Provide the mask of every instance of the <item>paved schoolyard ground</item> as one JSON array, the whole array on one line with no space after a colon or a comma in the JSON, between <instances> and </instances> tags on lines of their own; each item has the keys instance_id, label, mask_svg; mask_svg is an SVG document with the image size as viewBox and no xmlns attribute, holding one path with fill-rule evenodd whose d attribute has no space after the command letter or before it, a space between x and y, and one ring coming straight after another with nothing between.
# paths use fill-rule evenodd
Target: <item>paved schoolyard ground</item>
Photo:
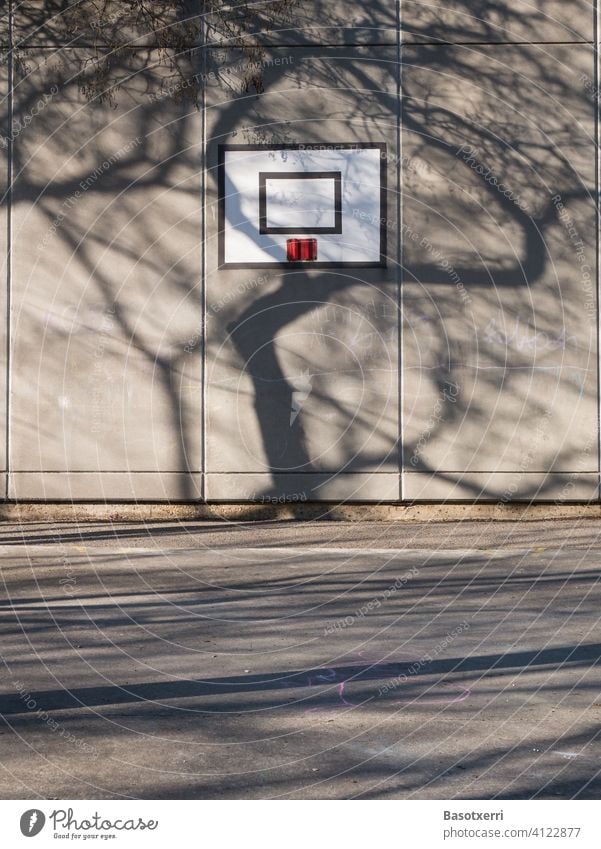
<instances>
[{"instance_id":1,"label":"paved schoolyard ground","mask_svg":"<svg viewBox=\"0 0 601 849\"><path fill-rule=\"evenodd\" d=\"M1 798L531 798L598 798L601 791L600 594L601 521L473 522L431 524L166 522L118 524L36 524L0 526L1 575L0 788Z\"/></svg>"}]
</instances>

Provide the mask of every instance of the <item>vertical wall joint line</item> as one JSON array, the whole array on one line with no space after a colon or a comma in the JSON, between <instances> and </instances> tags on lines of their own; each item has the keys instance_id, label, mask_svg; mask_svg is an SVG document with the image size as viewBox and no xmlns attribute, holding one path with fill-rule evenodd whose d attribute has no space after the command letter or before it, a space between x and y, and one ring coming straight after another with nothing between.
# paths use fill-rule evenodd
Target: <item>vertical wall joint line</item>
<instances>
[{"instance_id":1,"label":"vertical wall joint line","mask_svg":"<svg viewBox=\"0 0 601 849\"><path fill-rule=\"evenodd\" d=\"M201 79L203 83L200 96L201 124L200 155L199 159L201 178L200 194L201 224L201 327L199 348L201 360L200 366L201 384L201 449L200 453L201 461L201 498L203 502L207 500L207 424L207 371L206 367L207 351L207 255L206 238L207 234L206 221L207 206L206 201L207 162L206 143L206 92L207 66L206 45L207 41L205 12L202 13L200 34L201 44L200 57L201 65Z\"/></svg>"},{"instance_id":2,"label":"vertical wall joint line","mask_svg":"<svg viewBox=\"0 0 601 849\"><path fill-rule=\"evenodd\" d=\"M396 216L398 232L396 246L397 316L397 389L398 393L397 410L397 464L399 479L399 500L403 501L403 461L404 439L403 415L404 397L403 353L403 232L402 177L403 155L402 114L402 76L403 72L402 59L402 0L396 0L396 50L397 72L397 100L396 131L397 152L396 175Z\"/></svg>"},{"instance_id":3,"label":"vertical wall joint line","mask_svg":"<svg viewBox=\"0 0 601 849\"><path fill-rule=\"evenodd\" d=\"M601 175L601 152L599 148L599 81L601 77L599 65L599 50L601 34L599 26L599 0L593 4L594 25L594 90L595 94L593 100L595 112L595 235L596 257L597 309L597 350L596 355L597 379L597 498L601 498L601 360L601 319L600 315L601 303L601 241L599 230L601 219L600 215L601 189L599 182Z\"/></svg>"},{"instance_id":4,"label":"vertical wall joint line","mask_svg":"<svg viewBox=\"0 0 601 849\"><path fill-rule=\"evenodd\" d=\"M8 48L7 77L8 117L7 176L6 206L7 212L6 250L6 329L5 352L6 361L5 388L5 431L6 477L4 499L8 501L9 495L10 463L10 421L11 407L10 403L11 393L11 300L12 278L12 211L13 189L13 160L14 146L12 129L14 124L14 45L13 41L14 11L14 0L9 0L8 7Z\"/></svg>"}]
</instances>

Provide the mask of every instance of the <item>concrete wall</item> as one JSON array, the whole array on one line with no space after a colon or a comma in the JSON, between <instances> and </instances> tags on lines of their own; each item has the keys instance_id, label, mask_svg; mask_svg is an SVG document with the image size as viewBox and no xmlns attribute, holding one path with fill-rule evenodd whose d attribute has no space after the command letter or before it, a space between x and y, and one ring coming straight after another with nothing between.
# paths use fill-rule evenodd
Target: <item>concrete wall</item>
<instances>
[{"instance_id":1,"label":"concrete wall","mask_svg":"<svg viewBox=\"0 0 601 849\"><path fill-rule=\"evenodd\" d=\"M76 84L63 82L77 72L82 51L78 47L48 51L28 50L29 73L17 84L16 113L27 116L44 92L48 99L29 126L13 141L12 249L9 439L10 461L9 498L87 499L106 498L196 499L201 496L202 369L199 344L195 341L201 325L201 243L202 215L198 141L201 136L201 115L166 98L155 104L161 85L156 71L145 70L157 61L150 52L131 62L137 72L123 83L117 105L89 103Z\"/></svg>"},{"instance_id":2,"label":"concrete wall","mask_svg":"<svg viewBox=\"0 0 601 849\"><path fill-rule=\"evenodd\" d=\"M151 41L126 61L115 103L88 102L75 77L82 56L94 60L82 37L69 41L53 23L34 27L39 4L23 2L15 7L12 36L26 58L26 69L4 64L0 84L10 123L2 129L0 250L5 259L0 350L10 361L0 365L0 397L7 401L0 442L4 496L9 499L120 500L332 501L598 499L599 457L596 66L594 8L587 2L379 2L306 0L296 21L267 34L257 14L256 39L265 45L262 95L242 90L240 52L221 46L198 52L198 70L207 81L201 110L163 95L168 87ZM218 265L217 145L300 143L383 142L387 144L387 268L358 269L222 269Z\"/></svg>"}]
</instances>

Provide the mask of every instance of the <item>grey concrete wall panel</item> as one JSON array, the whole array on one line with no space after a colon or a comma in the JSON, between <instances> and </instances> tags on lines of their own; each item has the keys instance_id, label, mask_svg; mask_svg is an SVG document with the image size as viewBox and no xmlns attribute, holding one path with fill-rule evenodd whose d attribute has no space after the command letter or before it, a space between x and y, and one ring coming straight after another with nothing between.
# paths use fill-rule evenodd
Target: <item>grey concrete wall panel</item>
<instances>
[{"instance_id":1,"label":"grey concrete wall panel","mask_svg":"<svg viewBox=\"0 0 601 849\"><path fill-rule=\"evenodd\" d=\"M289 10L278 18L268 16L274 5L267 2L254 4L256 17L247 31L247 40L266 45L331 45L346 44L351 45L396 43L399 8L397 3L383 0L371 0L367 3L356 0L292 0ZM224 28L214 24L210 17L207 33L209 44L216 44Z\"/></svg>"},{"instance_id":2,"label":"grey concrete wall panel","mask_svg":"<svg viewBox=\"0 0 601 849\"><path fill-rule=\"evenodd\" d=\"M134 15L139 25L134 29L129 9L130 4L115 0L99 4L96 0L79 0L73 3L67 0L15 0L13 15L13 41L17 48L28 49L36 47L88 47L98 42L98 32L94 24L102 26L102 42L107 43L128 40L133 47L140 48L147 46L167 46L171 38L195 45L194 36L197 30L198 11L202 4L201 0L190 0L189 9L184 11L182 4L163 4L156 2L146 5L155 14L156 28L152 25L152 18L146 14Z\"/></svg>"},{"instance_id":3,"label":"grey concrete wall panel","mask_svg":"<svg viewBox=\"0 0 601 849\"><path fill-rule=\"evenodd\" d=\"M459 482L466 473L517 472L540 475L534 488L543 498L555 472L584 476L598 471L597 327L594 98L589 88L594 76L594 52L586 45L544 47L467 48L463 47L405 48L403 76L404 470L428 475L436 492L437 478Z\"/></svg>"},{"instance_id":4,"label":"grey concrete wall panel","mask_svg":"<svg viewBox=\"0 0 601 849\"><path fill-rule=\"evenodd\" d=\"M14 472L10 474L8 494L9 499L32 501L125 501L129 502L158 501L176 502L180 501L199 500L202 496L202 475L191 473L156 472L152 473L140 472L99 472L60 473L52 472Z\"/></svg>"},{"instance_id":5,"label":"grey concrete wall panel","mask_svg":"<svg viewBox=\"0 0 601 849\"><path fill-rule=\"evenodd\" d=\"M424 43L461 43L477 42L482 44L519 42L540 43L590 41L594 40L594 4L587 0L484 0L430 0L401 0L401 22L404 41Z\"/></svg>"},{"instance_id":6,"label":"grey concrete wall panel","mask_svg":"<svg viewBox=\"0 0 601 849\"><path fill-rule=\"evenodd\" d=\"M289 7L278 10L275 3L267 2L254 2L245 8L245 13L252 16L247 21L244 32L246 43L281 45L379 44L396 42L398 8L397 3L375 0L365 3L360 0L291 0ZM65 3L60 0L47 0L43 5L37 0L24 0L17 5L15 17L15 38L22 46L73 46L93 43L94 34L88 23L92 18L92 4L87 0L76 3L71 11L65 12ZM223 4L224 8L220 16L210 15L206 17L206 36L208 45L230 47L237 45L240 4L232 4L228 11L227 4ZM194 27L187 27L185 22L198 21L202 3L198 0L189 0L186 13L166 18L162 30L162 35L169 38L172 34L187 40L192 37ZM106 30L109 41L112 26L116 40L122 38L124 15L119 13L119 2L114 2L114 14L108 13ZM142 26L136 31L131 30L131 37L138 46L157 43L152 33Z\"/></svg>"},{"instance_id":7,"label":"grey concrete wall panel","mask_svg":"<svg viewBox=\"0 0 601 849\"><path fill-rule=\"evenodd\" d=\"M0 10L0 44L4 47L9 47L10 37L9 13L8 4L4 4Z\"/></svg>"},{"instance_id":8,"label":"grey concrete wall panel","mask_svg":"<svg viewBox=\"0 0 601 849\"><path fill-rule=\"evenodd\" d=\"M123 84L116 109L110 104L88 103L72 78L82 54L64 50L60 56L29 52L30 71L15 88L16 115L26 116L45 98L29 126L15 140L14 151L11 445L14 472L141 472L190 473L201 471L201 217L199 145L201 117L192 107L176 104L169 98L155 99L161 88L155 72L145 70L147 57L140 54L136 74ZM95 486L79 489L80 497L104 497ZM196 489L183 486L180 496L195 497ZM164 488L161 484L147 494L163 498ZM137 491L142 494L147 478L141 477Z\"/></svg>"},{"instance_id":9,"label":"grey concrete wall panel","mask_svg":"<svg viewBox=\"0 0 601 849\"><path fill-rule=\"evenodd\" d=\"M255 473L243 474L206 474L205 481L207 497L212 501L235 502L246 501L267 504L300 504L313 501L344 502L397 502L399 497L399 474L343 473L336 472L329 474L279 474L275 475Z\"/></svg>"},{"instance_id":10,"label":"grey concrete wall panel","mask_svg":"<svg viewBox=\"0 0 601 849\"><path fill-rule=\"evenodd\" d=\"M367 50L298 50L289 65L286 50L268 52L267 59L287 62L266 66L264 94L259 98L241 93L232 75L216 77L208 89L207 272L207 447L208 497L219 498L230 484L216 478L234 476L238 486L240 473L263 476L265 488L255 492L257 499L269 493L286 494L294 477L341 474L335 490L353 499L366 474L373 476L369 498L390 498L389 477L398 475L398 373L397 236L395 178L397 69L395 49L380 50L375 61ZM388 268L285 268L242 269L218 268L217 162L219 144L335 144L375 142L388 144L387 170L390 188L387 198ZM322 492L322 498L334 490L331 480ZM235 68L236 54L225 61Z\"/></svg>"},{"instance_id":11,"label":"grey concrete wall panel","mask_svg":"<svg viewBox=\"0 0 601 849\"><path fill-rule=\"evenodd\" d=\"M460 476L441 472L435 475L416 472L404 472L403 477L403 496L406 501L431 502L475 501L493 503L502 508L507 508L515 501L550 502L558 506L574 502L587 502L599 499L599 475L595 473L564 473L558 472L538 473L516 471L518 472L464 473Z\"/></svg>"}]
</instances>

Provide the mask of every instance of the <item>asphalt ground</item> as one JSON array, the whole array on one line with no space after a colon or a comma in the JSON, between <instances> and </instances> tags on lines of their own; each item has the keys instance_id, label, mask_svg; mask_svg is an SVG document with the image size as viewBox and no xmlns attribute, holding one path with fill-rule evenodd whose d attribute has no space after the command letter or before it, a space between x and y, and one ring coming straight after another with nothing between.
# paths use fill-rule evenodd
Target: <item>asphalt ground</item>
<instances>
[{"instance_id":1,"label":"asphalt ground","mask_svg":"<svg viewBox=\"0 0 601 849\"><path fill-rule=\"evenodd\" d=\"M436 799L599 798L601 787L600 587L601 523L597 520L550 522L359 523L299 522L252 523L174 522L1 525L0 532L2 595L0 602L0 798L137 798Z\"/></svg>"}]
</instances>

